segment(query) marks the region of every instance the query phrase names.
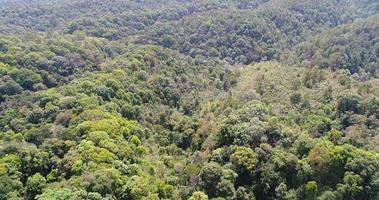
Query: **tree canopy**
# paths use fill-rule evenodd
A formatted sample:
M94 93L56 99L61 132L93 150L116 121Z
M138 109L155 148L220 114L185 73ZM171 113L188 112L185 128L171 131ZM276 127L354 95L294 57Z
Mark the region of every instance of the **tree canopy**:
M107 1L95 0L0 0L0 199L71 200L81 199L100 200L132 199L139 200L172 199L209 200L291 200L295 199L318 200L336 199L365 200L379 199L379 59L379 2L375 0L252 0L208 0L204 1L160 0Z

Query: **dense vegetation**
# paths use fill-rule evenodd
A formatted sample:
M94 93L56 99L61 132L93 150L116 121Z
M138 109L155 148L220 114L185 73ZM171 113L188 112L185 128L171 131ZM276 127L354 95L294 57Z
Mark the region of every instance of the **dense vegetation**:
M375 0L211 0L207 1L155 0L110 1L90 0L0 0L0 199L74 200L79 199L133 199L248 200L252 199L361 200L379 199L379 29L379 2Z

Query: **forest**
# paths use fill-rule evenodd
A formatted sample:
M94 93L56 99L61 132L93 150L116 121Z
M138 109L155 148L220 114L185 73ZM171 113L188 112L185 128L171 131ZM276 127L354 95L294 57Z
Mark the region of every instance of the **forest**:
M379 200L379 0L96 0L0 0L0 200L268 200Z

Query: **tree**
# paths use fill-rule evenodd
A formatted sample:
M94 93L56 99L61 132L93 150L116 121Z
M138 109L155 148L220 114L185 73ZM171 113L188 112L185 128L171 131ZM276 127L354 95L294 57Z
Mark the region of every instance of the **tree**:
M208 200L208 196L202 192L196 191L198 192L194 192L190 198L187 200Z
M10 193L15 192L17 192L23 189L22 184L20 181L12 179L13 178L9 176L6 174L2 174L4 175L0 175L0 199L3 200L8 199L7 197Z
M324 180L325 181L327 180L327 176L331 162L331 155L329 149L324 146L315 146L309 153L308 158L309 162L313 169L315 169L315 170L318 175L320 180Z
M331 191L326 191L324 192L316 199L321 200L341 200L343 199L341 195L340 196L339 192L333 191L335 192Z
M9 72L10 77L12 77L14 81L15 81L25 89L28 90L33 90L33 86L38 83L41 83L42 81L42 80L41 76L32 71L28 69L24 69L24 68L22 69L14 69Z
M254 194L250 191L243 187L238 187L238 190L237 188L235 195L236 193L236 199L243 200L255 200L255 198Z
M235 195L235 191L234 184L231 180L228 180L224 178L222 178L220 182L217 185L217 196L226 198L227 199L233 199L234 195Z
M165 47L169 48L170 47L174 44L175 40L174 39L171 35L167 35L167 34L163 36L162 39L161 44Z
M268 127L268 109L265 105L260 102L256 101L252 101L242 107L242 108L235 111L230 114L222 121L221 128L218 140L219 145L229 145L233 144L242 146L247 145L257 146L261 142L264 137L268 140L272 139L267 137L266 135Z
M174 191L174 187L171 185L163 183L165 182L160 182L160 184L158 184L158 192L159 198L164 199L171 198L173 194Z
M358 197L362 194L363 190L362 183L363 185L363 180L359 175L355 174L352 172L346 172L344 177L343 180L343 184L338 184L337 186L337 190L346 198L354 198Z
M231 154L230 159L231 163L235 166L237 170L246 170L246 171L251 173L254 168L256 163L258 162L257 157L254 151L250 148L246 147L242 147L238 146L239 147L235 147L234 152L235 153Z
M290 96L290 100L293 105L296 105L300 103L301 101L301 94L297 93L295 93Z
M1 96L6 95L13 95L21 93L23 89L18 83L11 79L7 79L3 80L4 79L0 80L0 92Z
M360 98L362 98L358 95L353 93L345 93L347 94L343 94L339 99L337 107L339 114L346 113L344 112L350 111L354 113L358 114L362 112L362 106L360 102Z
M72 75L74 71L74 67L66 57L60 56L54 56L49 62L49 71L51 71L63 76L67 76Z
M122 198L129 199L134 199L139 200L146 196L150 195L149 194L148 182L144 178L137 176L132 176L128 181L126 185L122 188L123 192L122 194Z
M49 200L53 199L60 200L69 200L73 199L73 195L72 191L66 188L61 188L63 189L48 189L41 194L36 196L36 199L39 200Z
M219 164L214 162L211 162L207 164L201 169L199 176L200 178L200 184L202 189L211 197L212 197L216 196L217 186L217 185L221 180L221 178L223 174L222 168Z
M110 98L112 98L115 94L114 90L112 88L108 88L108 87L104 85L101 85L97 87L96 91L97 95L98 95L104 99L102 100L110 100Z
M45 188L46 184L46 179L39 173L37 173L29 177L28 178L26 184L26 189L29 197L32 198L33 198L38 194L42 193L42 189Z
M309 181L306 185L305 189L306 197L307 200L315 200L317 195L318 189L317 182L315 181Z

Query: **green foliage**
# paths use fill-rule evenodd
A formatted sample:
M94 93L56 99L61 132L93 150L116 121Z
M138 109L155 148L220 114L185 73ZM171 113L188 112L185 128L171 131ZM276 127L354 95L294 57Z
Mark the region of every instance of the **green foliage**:
M343 180L343 184L341 184L337 185L337 190L345 196L345 198L348 197L353 198L358 196L362 194L363 190L362 184L363 180L362 179L359 175L355 174L352 172L346 172L344 177Z
M43 194L37 196L36 199L41 200L57 199L61 200L65 200L74 199L73 196L72 191L68 189L64 188L63 189L59 189L49 190L51 189L46 190Z
M257 162L257 157L255 153L252 149L245 147L236 147L234 151L235 152L230 155L230 159L231 163L235 165L236 169L241 170L245 170L249 172L250 172L254 169L255 165Z
M95 1L91 0L0 1L0 199L65 199L113 200L118 199L216 199L220 200L289 199L349 199L366 200L379 198L379 142L378 37L378 2L374 0L320 0L316 1L240 0L233 1L215 0L198 1L192 0Z
M26 183L26 187L28 194L31 196L29 197L33 197L38 194L42 193L42 189L46 186L46 180L41 174L37 173L29 177L28 178Z
M251 102L235 112L230 114L223 122L221 126L219 145L229 145L233 144L238 145L256 145L260 143L262 138L266 137L266 131L268 128L266 123L268 111L266 106L258 102Z
M359 73L361 70L374 75L378 73L377 69L373 67L378 61L377 46L374 41L378 39L377 31L379 26L378 21L378 15L373 15L365 20L358 20L350 24L346 24L332 29L328 29L304 43L295 47L296 55L300 61L308 61L312 65L318 65L322 67L327 67L345 69L352 73Z
M317 193L318 191L317 182L313 181L309 181L306 185L305 190L306 188L305 194L306 192L306 199L313 200L311 199L316 199Z
M18 83L11 79L4 79L6 80L1 80L0 91L0 92L2 95L3 96L7 95L9 96L21 93L23 89L22 88Z
M214 197L216 194L217 188L217 184L221 181L222 173L222 169L220 165L216 163L212 162L210 163L209 163L202 168L199 175L200 179L200 182L201 186L204 190L209 196Z
M191 200L208 200L208 196L202 192L194 192L190 198L188 199Z
M34 85L38 83L42 82L42 78L37 74L30 70L26 69L14 69L9 72L9 76L12 77L15 82L16 82L25 89L30 90L32 90Z
M135 200L144 199L142 198L148 196L149 192L148 187L146 187L148 184L148 182L143 178L136 176L132 176L125 186L123 188L123 198L130 199L137 199Z
M290 98L291 102L291 103L295 105L300 103L301 101L301 94L297 93L293 94L292 94Z

